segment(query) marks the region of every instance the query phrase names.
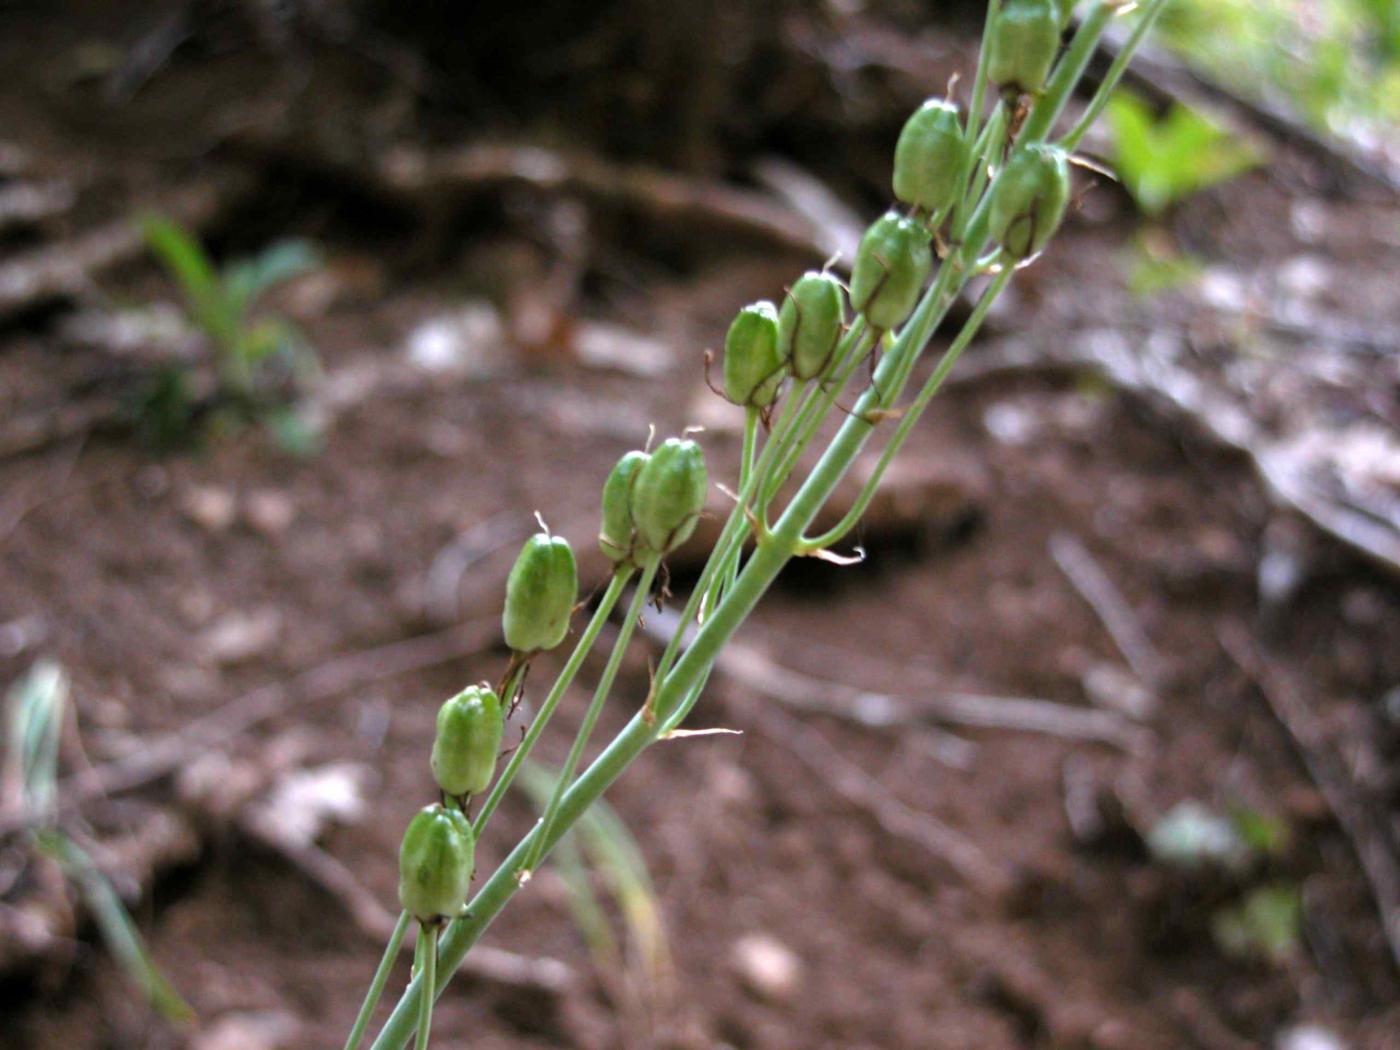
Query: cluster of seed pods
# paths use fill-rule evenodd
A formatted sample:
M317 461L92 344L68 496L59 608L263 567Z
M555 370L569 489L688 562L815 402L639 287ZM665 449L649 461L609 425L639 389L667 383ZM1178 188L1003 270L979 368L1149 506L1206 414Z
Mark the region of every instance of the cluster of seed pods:
M1068 157L1063 149L1047 144L1009 145L1007 155L979 156L955 102L932 97L907 119L896 145L892 180L897 206L874 221L861 238L847 287L828 271L807 271L787 290L781 309L765 299L741 309L725 338L722 393L728 400L767 415L788 379L824 381L832 374L851 311L879 336L903 325L913 312L934 268L934 245L968 193L976 164L989 164L995 172L987 205L987 229L993 246L1013 265L1038 254L1062 221L1070 196ZM400 900L405 911L430 931L463 911L474 869L475 833L465 813L472 797L485 792L494 780L511 694L504 698L484 682L447 699L438 712L430 766L442 798L418 812L408 826L400 852ZM671 437L654 450L629 451L616 464L603 486L599 546L619 570L653 565L691 536L704 506L708 479L703 453L693 440ZM575 558L567 541L543 531L527 539L508 578L503 616L504 635L518 670L536 653L557 647L567 635L579 595ZM1004 0L987 31L986 72L1009 106L1038 95L1046 83L1075 0ZM513 694L517 679L508 671L501 691Z
M462 912L473 871L475 835L464 813L472 797L486 791L493 781L502 743L506 711L496 690L484 683L469 687L443 703L438 712L430 766L442 799L420 811L409 825L400 850L400 900L404 909L425 926L433 926ZM708 479L703 453L694 441L672 437L652 452L634 451L624 455L605 482L600 547L616 563L636 566L669 553L692 534L704 505ZM544 530L528 538L508 576L502 620L504 639L513 652L512 669L522 667L534 654L555 648L565 639L578 598L577 562L568 541Z
M874 221L860 240L847 289L830 273L807 272L788 290L781 309L765 299L743 308L732 323L725 339L722 394L733 403L766 412L778 397L785 379L825 379L846 324L847 305L877 333L889 332L908 320L933 270L935 238L966 191L975 161L973 146L956 104L945 97L928 99L906 122L896 144L892 185L898 205ZM1038 144L1012 150L997 174L989 204L989 231L994 244L1013 265L1038 254L1061 223L1070 197L1068 156L1056 146ZM988 30L988 75L1009 102L1038 95L1044 85L1074 6L1073 0L1005 0Z

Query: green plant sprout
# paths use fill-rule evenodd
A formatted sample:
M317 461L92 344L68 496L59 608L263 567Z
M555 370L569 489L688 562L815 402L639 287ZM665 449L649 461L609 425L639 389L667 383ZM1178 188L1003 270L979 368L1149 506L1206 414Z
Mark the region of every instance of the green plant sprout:
M1278 859L1288 847L1289 829L1283 821L1253 809L1237 808L1222 814L1196 801L1188 800L1178 803L1155 823L1145 838L1149 852L1157 863L1186 872L1222 872L1244 882L1256 881L1270 860ZM1282 964L1294 956L1301 938L1302 897L1296 884L1276 880L1244 887L1241 897L1216 908L1210 916L1210 932L1218 947L1230 956Z
M1262 162L1260 150L1232 135L1207 117L1179 103L1173 104L1164 117L1158 120L1152 107L1131 92L1120 91L1109 101L1108 118L1112 130L1115 170L1145 216L1157 218L1173 205L1202 190L1235 177Z
M885 472L1018 268L1035 260L1060 224L1070 199L1069 156L1106 105L1131 56L1167 1L1148 0L1083 115L1062 138L1051 136L1110 21L1130 7L1121 0L1089 3L1066 47L1061 38L1072 4L1061 0L991 0L959 148L948 148L947 99L916 115L893 178L900 206L874 222L853 262L848 310L810 282L787 293L788 324L771 302L744 309L726 339L723 394L744 413L743 443L731 488L734 504L653 672L651 688L623 727L585 767L582 760L666 555L694 531L710 480L700 447L684 436L624 455L604 484L599 545L615 563L611 579L517 748L470 821L470 836L444 834L434 846L444 887L465 863L613 612L631 589L620 630L542 816L468 900L446 894L421 902L405 889L430 853L415 846L400 886L405 908L345 1046L360 1046L406 931L416 919L420 926L419 964L373 1044L377 1050L425 1044L433 1003L492 921L625 769L652 745L676 737L708 681L719 653L791 559L808 556L843 564L859 558L833 551L854 528ZM543 532L520 555L540 562L511 573L504 622L514 653L499 684L500 708L515 707L535 646L556 641L552 617L573 595L572 559L540 554L558 542ZM870 479L846 517L818 537L807 530L872 436L893 426ZM906 398L918 363L957 297L976 278L975 306L923 382ZM810 470L796 471L837 406L844 417ZM444 791L440 808L470 813L475 800Z
M258 314L259 301L271 290L319 267L319 258L306 242L295 240L277 242L253 257L233 261L219 271L197 239L173 220L156 214L141 218L141 228L149 250L180 288L189 321L206 337L212 349L216 381L215 400L224 415L243 421L262 420L284 448L294 452L314 451L315 435L289 406L296 393L319 374L318 358L293 325L281 316ZM147 429L159 438L171 440L185 436L193 422L195 407L184 372L175 369L160 376L138 411Z
M55 811L58 751L69 691L68 677L57 664L41 661L13 686L8 699L8 730L5 773L7 786L18 796L19 808L35 818L27 833L35 853L52 861L82 896L105 943L126 974L162 1016L179 1024L193 1020L193 1012L150 958L133 921L114 887L87 850L58 826Z

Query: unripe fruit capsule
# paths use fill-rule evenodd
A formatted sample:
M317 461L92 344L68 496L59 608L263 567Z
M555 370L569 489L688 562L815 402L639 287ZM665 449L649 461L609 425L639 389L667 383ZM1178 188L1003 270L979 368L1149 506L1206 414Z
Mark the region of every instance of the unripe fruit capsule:
M955 105L945 100L929 99L911 116L903 127L896 146L893 173L893 187L896 198L902 202L922 208L931 213L943 211L957 199L968 149Z
M636 527L632 511L632 492L638 472L650 457L646 452L634 451L627 452L616 464L605 483L602 498L602 517L599 539L600 549L614 562L626 561L631 557L635 544Z
M400 872L399 895L402 907L422 923L454 917L462 910L469 892L474 865L474 838L471 826L459 811L434 803L416 814L405 832L400 851Z
M779 348L796 379L808 380L821 376L828 368L845 327L846 317L844 293L839 281L830 274L809 271L795 282L785 299L779 314Z
M489 786L494 774L503 736L504 722L499 697L487 685L469 687L443 704L437 713L435 735L431 757L431 768L437 784L446 795L456 797L480 794Z
M577 595L577 572L573 552L565 539L539 532L526 541L509 575L503 617L504 634L507 645L516 652L527 653L555 648L565 637Z
M683 543L694 531L705 502L708 481L703 452L695 442L687 439L669 438L657 449L639 471L633 489L632 512L637 528L637 545L639 550L663 556Z
M770 301L760 301L744 307L731 324L726 336L723 369L725 396L736 404L761 408L767 407L775 399L783 379L783 361L778 349L778 318L776 309Z
M989 28L988 51L988 78L1006 90L1027 94L1038 93L1043 86L1059 47L1063 23L1059 3L1055 0L1006 0Z
M903 323L912 311L932 268L931 235L923 226L892 211L887 213L871 225L862 238L853 267L850 288L852 306L876 329L888 331Z
M997 178L990 207L990 230L993 240L999 243L1013 259L1023 260L1039 252L1058 228L1067 208L1071 187L1067 154L1063 150L1046 144L1033 144L1015 153Z

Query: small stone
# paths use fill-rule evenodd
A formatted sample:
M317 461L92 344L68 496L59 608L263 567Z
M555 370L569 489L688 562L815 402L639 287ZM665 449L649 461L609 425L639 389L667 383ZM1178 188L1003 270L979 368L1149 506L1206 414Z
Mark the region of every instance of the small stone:
M220 1018L191 1040L191 1050L281 1050L301 1043L301 1024L293 1014L280 1011L258 1011L229 1014Z
M197 637L198 648L208 660L218 664L233 664L242 662L265 652L275 644L281 631L282 617L276 609L265 608L249 612L237 611L225 615Z
M280 538L291 525L295 517L295 508L293 502L285 493L276 490L264 489L251 492L245 500L244 515L250 527L270 539Z
M709 785L708 793L723 805L741 810L749 810L754 806L757 796L757 789L752 776L740 766L731 764L721 764L714 768L708 777Z
M198 485L190 488L181 495L180 508L187 518L207 531L216 534L223 533L232 525L236 515L236 500L232 492L221 487Z
M1129 671L1115 664L1100 662L1091 666L1083 677L1083 685L1086 695L1095 706L1116 711L1136 720L1142 720L1151 716L1157 707L1156 696Z
M1336 1035L1323 1027L1314 1025L1301 1025L1286 1029L1279 1033L1275 1041L1276 1050L1347 1050L1347 1045Z
M404 355L411 364L427 373L482 377L500 372L506 364L502 350L505 332L500 316L489 303L472 301L453 312L427 319L410 333L404 347Z
M731 954L732 964L743 986L757 998L769 1002L783 1002L793 995L801 975L801 961L788 947L766 934L749 934L734 943Z

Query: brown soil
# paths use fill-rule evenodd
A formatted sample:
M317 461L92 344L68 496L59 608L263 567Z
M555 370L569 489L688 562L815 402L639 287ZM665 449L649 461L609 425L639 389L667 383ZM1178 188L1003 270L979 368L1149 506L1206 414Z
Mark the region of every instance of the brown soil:
M440 1046L941 1047L1229 1048L1267 1045L1287 1026L1313 1021L1366 1050L1400 1047L1397 985L1361 866L1258 687L1222 649L1219 632L1242 624L1282 675L1299 684L1339 745L1360 738L1383 760L1397 744L1379 701L1400 679L1400 585L1276 513L1247 464L1129 397L1052 371L955 385L905 455L934 476L922 525L866 529L863 566L796 565L741 633L743 641L790 670L912 699L953 690L1086 704L1085 675L1123 658L1047 550L1053 535L1077 536L1124 593L1163 660L1159 701L1137 749L999 729L953 729L976 748L965 769L940 760L929 731L861 729L847 720L797 714L820 737L795 736L760 682L718 675L692 722L745 731L659 745L628 771L608 798L642 846L669 939L670 977L651 987L597 967L572 920L560 880L545 871L490 930L489 944L565 961L580 980L559 996L464 978L444 997L433 1027ZM698 347L714 344L735 305L775 293L807 259L605 213L592 220L589 271L569 309L652 333L669 372L657 379L596 369L562 349L506 350L490 376L425 375L384 385L335 414L320 455L289 458L257 431L213 441L196 453L160 457L110 429L0 462L0 626L36 617L43 640L0 656L0 684L46 654L72 673L79 734L65 744L65 770L105 761L246 692L342 655L442 628L425 610L427 571L454 536L509 512L527 529L537 508L581 550L591 550L599 484L621 451L696 419L704 393ZM258 189L210 232L218 249L241 251L284 229L315 236L329 255L334 295L287 300L333 380L395 361L416 324L475 296L517 287L553 263L548 202L508 200L429 216L448 230L312 171L241 154L190 164L215 115L185 88L260 84L263 49L193 48L141 90L115 130L78 121L79 102L38 73L106 32L102 4L60 15L22 8L0 15L6 58L34 49L0 103L7 131L57 173L107 168L116 203L84 205L114 216L160 187L216 171L247 175ZM276 854L203 814L201 850L139 893L134 911L155 957L200 1017L193 1034L152 1017L89 929L42 965L9 974L0 1046L184 1046L229 1018L265 1012L295 1019L284 1046L339 1047L381 948L353 927L340 904ZM296 703L225 745L230 759L257 763L288 747L308 766L350 760L374 771L363 817L320 840L388 908L395 898L397 838L408 815L432 795L426 759L436 702L466 682L500 674L499 646L324 701ZM997 334L1022 338L1151 317L1124 295L1116 254L1133 227L1121 199L1103 192L997 318ZM1288 825L1288 848L1242 876L1185 877L1149 860L1141 835L1181 799L1258 811ZM64 308L45 308L0 331L0 418L57 402L111 362L57 337ZM1226 218L1196 236L1216 264L1241 267L1293 250L1281 219L1300 188L1259 174L1203 203ZM1299 949L1281 964L1230 958L1210 936L1211 915L1271 880L1300 888L1305 908ZM823 742L872 778L875 798L939 820L976 845L1006 884L971 880L819 770ZM1261 608L1256 580L1269 529L1297 539L1304 581L1282 607ZM1334 248L1350 316L1396 322L1371 279L1374 245ZM458 591L461 617L494 616L515 538L475 563ZM168 777L91 811L102 832L183 801ZM237 660L209 656L209 631L233 615L276 625ZM489 866L534 819L524 798L510 798L478 855ZM131 302L170 294L155 273L136 263L104 278L105 293ZM755 936L782 945L798 965L770 987L749 972ZM645 660L632 661L600 733L618 727L646 692ZM599 666L593 661L543 746L558 760ZM703 437L716 477L731 480L737 438L722 427ZM363 87L323 59L316 89ZM258 518L268 496L293 510L287 523ZM1095 821L1076 829L1066 811L1087 795ZM993 436L1008 416L1030 427L1025 441ZM1332 205L1357 230L1372 204ZM226 522L205 515L210 499L233 507Z

